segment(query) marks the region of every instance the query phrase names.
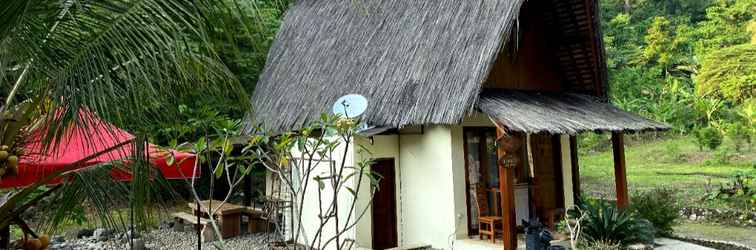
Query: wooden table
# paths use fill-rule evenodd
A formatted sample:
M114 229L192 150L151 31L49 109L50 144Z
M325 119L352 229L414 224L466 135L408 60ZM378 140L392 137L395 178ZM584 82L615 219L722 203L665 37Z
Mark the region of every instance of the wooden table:
M188 203L188 205L193 211L194 215L198 214L203 217L207 217L210 211L214 211L213 217L217 222L220 228L222 236L225 238L237 236L241 234L241 216L243 212L247 211L246 207L230 203L225 203L221 205L222 201L214 200L205 200L200 202L200 207L198 208L196 203Z

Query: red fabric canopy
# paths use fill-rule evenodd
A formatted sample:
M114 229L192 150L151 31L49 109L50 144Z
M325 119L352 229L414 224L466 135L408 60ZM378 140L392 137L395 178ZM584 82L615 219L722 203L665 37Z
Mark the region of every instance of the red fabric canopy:
M58 170L71 166L77 162L81 163L79 169L110 162L128 160L132 154L134 145L133 141L135 137L127 132L98 118L89 112L82 111L78 114L82 120L88 121L87 126L75 125L68 129L56 146L47 150L41 142L45 129L39 129L31 133L30 140L25 146L24 152L19 162L18 173L14 176L7 175L0 179L0 188L24 187L32 184L38 180ZM196 159L194 154L171 150L169 151L161 149L155 145L149 144L147 148L151 163L159 169L165 179L185 179L195 177L193 172ZM127 181L132 179L128 172L114 168L111 174L116 180ZM57 178L46 184L52 185L61 183L62 179ZM173 165L169 165L170 154L174 155ZM85 162L81 162L97 154L99 155Z

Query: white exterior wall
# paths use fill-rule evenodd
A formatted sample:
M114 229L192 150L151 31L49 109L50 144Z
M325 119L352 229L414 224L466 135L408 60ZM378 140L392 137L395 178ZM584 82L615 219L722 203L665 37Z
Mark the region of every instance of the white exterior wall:
M466 234L466 213L461 211L467 211L464 202L464 164L461 150L454 152L460 146L454 146L455 143L461 143L461 128L454 128L446 126L427 126L422 134L410 135L404 134L400 136L400 150L401 180L400 198L401 215L399 237L400 245L430 244L435 248L450 249L450 243L460 234Z
M393 158L397 184L400 176L399 155L399 135L379 135L373 137L372 144L369 138L356 137L355 142L358 146L355 150L355 160L359 162L371 159ZM358 248L370 249L372 245L372 211L370 205L370 185L363 184L358 192L357 208L366 208L367 210L364 215L357 223L355 227L356 233L355 238ZM402 217L400 208L399 199L397 199L396 207L397 215L397 224L398 226ZM359 150L359 146L363 147L371 153L370 155L360 154ZM400 197L399 188L397 185L395 197ZM361 211L354 211L357 213L363 212ZM398 228L396 232L400 232Z
M313 240L320 226L319 211L318 205L325 213L334 198L331 182L327 180L324 181L324 189L321 190L318 182L313 179L316 177L327 177L332 175L329 163L332 162L337 166L341 166L341 160L346 152L346 157L344 163L345 168L342 176L348 176L353 170L354 162L355 152L353 143L346 143L342 142L333 153L333 159L328 161L317 158L313 160L314 167L308 182L306 191L300 194L305 196L302 203L302 230L299 234L298 243L309 245ZM343 188L338 193L338 203L340 204L338 215L340 228L344 228L348 224L352 224L355 220L356 215L353 213L349 222L345 221L349 213L349 206L355 198L347 189ZM332 218L325 226L322 235L322 243L335 236L335 219ZM356 235L356 227L353 227L340 237L341 242L345 239L355 239ZM352 178L347 182L345 186L355 189L357 182L357 178ZM270 185L272 178L276 178L274 174L267 173L268 183L266 188L270 195L271 189ZM297 160L302 161L307 165L309 160L301 160L301 154L294 148L293 155ZM292 239L294 235L290 228L287 228L286 238ZM290 220L288 213L284 213L284 224L288 226ZM336 246L334 241L322 249L335 249ZM355 211L364 209L364 204L363 207L356 206ZM322 203L319 201L318 194L320 190ZM297 178L305 178L300 174L295 174ZM369 185L369 178L362 179ZM295 199L295 210L297 204Z
M354 143L349 143L347 150L346 143L342 143L334 152L334 161L339 167L345 148L346 154L345 167L356 167L357 163L371 159L394 158L396 178L398 184L400 172L399 159L399 135L382 135L373 137L372 145L368 138L354 137ZM358 249L370 249L372 245L372 216L370 204L370 178L364 177L360 186L355 203L355 207L350 221L356 225L348 230L340 239L354 239ZM326 177L330 175L330 169L326 161L318 162L312 173L305 195L303 209L302 224L304 233L300 235L298 241L304 245L311 241L320 225L318 205L318 194L319 184L312 179L316 176ZM338 200L340 204L339 217L342 229L346 224L345 220L348 215L348 207L355 197L346 189L341 189ZM321 192L323 203L322 209L325 211L333 198L333 190L326 180L326 188ZM324 240L335 236L334 223L330 222L325 228L323 235ZM269 172L267 177L266 191L269 195L272 191L270 184L274 175ZM348 182L347 186L356 190L359 179L355 176ZM401 219L401 212L400 205L397 201L397 224ZM352 169L345 169L343 176L351 174ZM359 147L367 149L371 154L364 154ZM330 244L324 249L335 249L335 244ZM295 149L293 153L296 158L301 156ZM362 211L366 211L363 216L357 220ZM395 197L399 197L399 187ZM292 234L286 235L293 238Z

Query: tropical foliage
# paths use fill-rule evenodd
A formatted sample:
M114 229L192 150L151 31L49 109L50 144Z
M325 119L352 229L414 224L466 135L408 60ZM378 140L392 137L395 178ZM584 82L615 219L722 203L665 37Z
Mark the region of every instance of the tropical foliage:
M676 193L679 191L669 188L656 188L654 189L640 192L633 195L631 199L632 201L630 209L634 213L639 217L648 220L654 227L657 235L664 236L670 235L673 231L673 227L680 220L680 207L677 202Z
M602 25L607 53L612 100L621 107L674 125L677 131L685 133L704 127L713 127L723 133L734 124L747 128L749 135L754 133L754 123L753 110L756 63L754 54L756 38L756 0L676 0L664 1L642 0L601 0L602 14Z
M88 127L92 121L78 115L80 110L88 110L107 121L137 134L136 145L143 145L154 125L173 121L184 103L204 105L190 100L223 100L217 103L231 107L247 107L247 97L238 77L228 66L218 50L225 44L224 52L242 43L240 38L258 36L268 39L270 31L261 34L259 29L236 25L243 22L252 25L261 24L258 20L275 19L275 15L256 8L257 1L242 5L229 1L146 0L142 1L8 0L0 6L0 112L0 140L10 154L3 162L4 168L15 166L15 157L27 141L24 133L39 128L46 130L45 143L52 147L71 125ZM15 217L45 197L51 197L51 202L60 212L49 222L58 223L79 205L86 204L101 214L103 223L110 226L125 221L112 219L109 206L129 204L139 214L150 200L153 173L142 149L136 146L129 164L133 180L130 184L114 183L105 177L116 164L93 167L85 171L71 172L79 163L67 166L42 178L33 185L9 192L0 205L0 228L17 221ZM69 176L68 183L43 192L42 185L54 177ZM139 225L148 218L138 214L132 217Z
M576 205L576 209L570 211L572 218L583 218L580 223L582 228L581 235L585 242L589 244L597 242L626 245L637 243L653 243L655 231L653 225L647 220L639 218L630 211L626 209L618 209L614 203L602 200L582 199Z

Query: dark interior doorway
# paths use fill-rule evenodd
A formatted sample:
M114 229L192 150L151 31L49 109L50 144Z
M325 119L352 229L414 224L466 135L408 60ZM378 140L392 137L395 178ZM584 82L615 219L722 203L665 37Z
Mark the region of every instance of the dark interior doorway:
M396 186L394 160L393 158L376 160L372 166L372 171L382 176L379 182L379 188L374 197L372 208L372 248L377 250L398 247L397 225L396 198L395 194Z

